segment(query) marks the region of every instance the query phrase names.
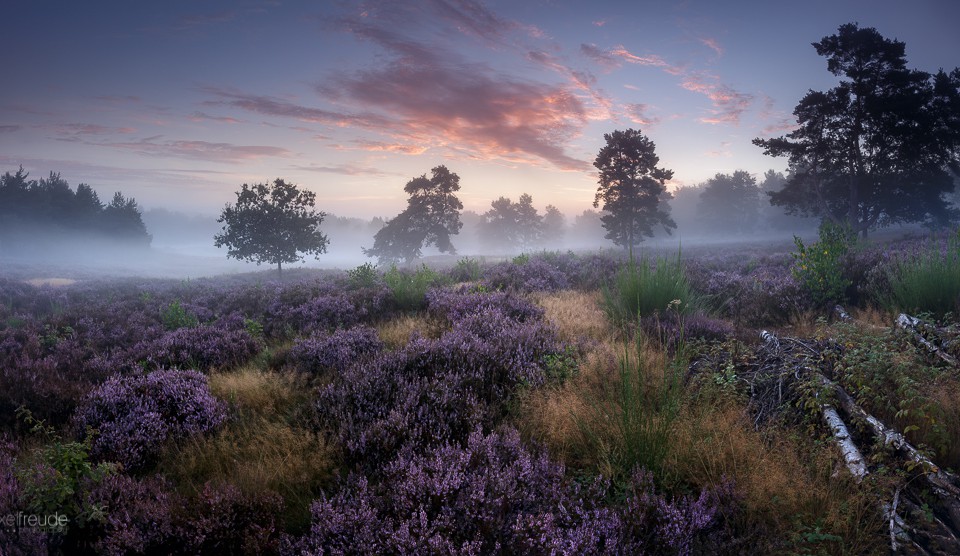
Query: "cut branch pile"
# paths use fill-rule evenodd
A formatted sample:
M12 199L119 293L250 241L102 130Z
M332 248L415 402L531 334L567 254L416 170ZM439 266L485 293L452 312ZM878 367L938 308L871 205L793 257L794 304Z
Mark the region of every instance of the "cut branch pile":
M953 367L960 367L956 358L946 351L953 344L948 340L944 339L948 332L946 329L940 328L929 324L916 317L901 313L896 320L896 326L906 331L911 334L914 340L932 354ZM937 342L943 347L938 347L935 343L929 340L924 336L923 332L930 334L937 338Z
M763 343L757 350L757 363L750 379L751 393L751 409L765 414L763 420L770 417L771 405L752 398L757 394L771 394L770 384L776 383L778 395L776 407L782 407L784 390L795 392L802 381L811 382L821 388L815 399L822 417L844 459L847 468L858 484L871 473L857 441L861 441L861 446L871 447L868 438L855 438L847 424L853 422L865 425L856 430L866 430L880 446L892 448L894 455L905 462L904 470L918 470L923 481L937 500L937 511L932 516L922 510L923 502L918 494L909 491L910 482L897 487L890 502L881 502L882 513L889 520L891 547L895 552L905 549L913 553L960 553L960 481L957 477L938 466L908 442L904 436L861 408L841 386L826 376L832 374L831 351L840 348L831 342L779 337L764 330L760 335ZM912 527L897 513L902 508ZM840 319L852 322L851 318L840 310Z

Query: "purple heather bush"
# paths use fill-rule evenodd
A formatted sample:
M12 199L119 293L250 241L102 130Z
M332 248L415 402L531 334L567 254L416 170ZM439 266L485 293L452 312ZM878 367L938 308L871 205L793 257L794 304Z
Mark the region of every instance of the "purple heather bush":
M515 262L505 262L489 267L484 270L481 283L487 288L494 290L507 290L519 292L548 291L555 291L571 287L566 274L543 258L531 258L519 264Z
M455 322L470 314L475 314L483 310L493 308L507 317L518 322L524 322L541 319L544 313L541 308L521 297L507 292L484 292L472 291L465 286L458 289L443 288L431 290L427 293L428 310L432 315L443 318L451 322Z
M282 535L282 527L279 521L283 508L283 500L279 495L271 493L245 494L230 484L217 485L207 484L178 520L176 534L177 552L185 554L236 554L253 555L272 554L278 552Z
M783 323L795 314L811 307L810 301L799 282L790 274L789 267L779 265L758 267L744 274L734 271L716 270L695 262L687 263L688 276L692 286L707 297L717 309L721 316L728 318L739 324L754 327Z
M544 452L525 448L516 431L509 429L488 434L473 431L463 444L445 444L423 453L404 452L384 467L382 480L374 484L361 475L350 475L337 494L317 500L312 507L312 527L305 536L290 541L283 551L290 554L359 553L568 554L690 554L710 530L717 527L716 510L729 494L722 489L671 502L655 492L647 474L638 474L625 505L617 507L606 503L607 485L602 479L584 487L567 479L562 465L551 462Z
M87 492L85 498L86 509L91 514L95 512L102 514L102 519L89 524L87 535L97 553L118 556L128 554L170 553L179 548L174 541L175 533L174 510L183 507L183 500L160 476L139 480L120 473L106 477Z
M383 345L378 336L376 329L364 326L338 330L329 335L315 335L309 338L296 341L286 357L301 371L313 374L318 374L328 370L342 371L359 360L375 355L383 350Z
M431 296L431 308L452 321L451 329L436 340L417 338L400 351L385 354L367 363L348 368L332 382L320 390L317 406L319 414L336 432L349 460L374 470L393 457L396 451L405 446L418 450L450 442L462 442L470 432L478 427L491 427L519 386L538 386L546 380L542 366L543 358L563 352L553 330L536 317L542 313L527 302L502 293L475 294L462 292L448 294L438 293Z
M92 391L78 409L74 417L75 425L80 432L88 427L99 430L92 447L91 455L102 460L119 462L129 471L139 470L151 465L167 441L177 441L196 434L203 434L219 426L225 419L225 405L210 394L205 376L195 371L161 370L144 375L114 376Z
M258 353L263 347L261 342L244 329L229 328L211 325L202 325L192 328L181 328L168 332L155 340L136 345L124 357L128 363L145 365L148 369L171 368L192 368L204 370L230 368L242 364Z
M647 337L659 340L671 353L681 340L688 342L699 340L709 342L725 340L734 335L734 328L729 322L712 318L701 313L696 313L679 318L673 311L663 316L656 315L642 318L640 324Z

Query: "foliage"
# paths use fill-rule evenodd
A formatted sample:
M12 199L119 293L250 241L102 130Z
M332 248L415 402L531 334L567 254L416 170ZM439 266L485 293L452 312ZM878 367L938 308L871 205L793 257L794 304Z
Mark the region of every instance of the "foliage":
M653 237L653 226L660 225L668 232L677 226L670 217L665 201L669 197L666 191L665 182L673 177L673 171L657 167L660 158L654 153L655 144L637 130L629 129L603 135L606 142L593 163L599 172L599 185L593 205L596 209L601 205L605 214L600 218L607 232L605 237L626 248L631 248L642 242L644 236Z
M378 281L380 277L375 265L369 262L358 266L353 269L347 270L351 287L358 289L373 287Z
M516 553L639 554L689 554L715 523L718 508L728 496L722 488L671 501L656 493L647 475L638 472L625 505L615 508L604 506L605 483L600 480L582 487L565 479L563 467L550 461L545 454L525 448L514 430L485 434L474 430L463 445L445 444L423 454L402 454L384 468L385 480L373 483L361 476L351 475L336 495L319 499L312 507L313 521L310 531L286 550L291 553L334 553L347 552L505 554Z
M901 310L913 313L926 312L942 317L947 313L960 314L960 228L947 240L945 245L938 241L931 241L927 248L910 258L897 261L889 271L890 293L889 304Z
M450 278L455 282L471 282L479 280L481 276L481 268L480 261L471 257L466 257L458 260L456 266L450 270Z
M755 178L745 170L738 170L731 174L717 174L706 182L700 194L697 209L698 219L714 231L733 232L742 234L751 232L757 224L760 206L760 191Z
M485 287L496 290L504 289L520 292L549 291L555 291L569 287L570 283L566 274L554 265L541 257L532 258L528 256L515 257L512 262L505 262L489 267L484 271L482 283Z
M632 258L623 266L613 279L613 283L602 289L604 309L613 322L630 322L640 317L657 313L666 314L672 306L682 313L689 313L698 303L693 291L690 286L678 253L676 260L660 257L654 262L645 256L638 260Z
M459 233L462 226L460 215L463 206L455 194L460 189L459 176L441 165L431 169L431 179L425 175L412 179L405 185L404 190L409 196L407 208L375 234L373 248L362 250L368 257L377 257L380 264L404 261L408 263L421 256L421 250L424 246L435 245L442 253L456 253L449 236Z
M423 307L426 302L426 293L429 288L440 285L444 282L444 277L423 264L420 268L415 271L400 270L394 265L384 274L383 279L392 294L394 304L401 310L415 310Z
M482 242L492 248L506 251L529 249L539 244L543 238L544 224L544 217L538 214L537 209L532 204L532 196L525 193L520 196L518 203L514 203L505 197L501 197L491 203L491 210L484 214L480 226L481 234L480 238Z
M33 463L18 470L17 477L21 490L20 496L24 505L22 509L38 515L65 515L68 521L63 524L58 523L46 532L63 535L72 527L85 527L87 523L101 519L103 508L84 506L82 497L85 490L116 472L116 466L108 463L93 464L90 457L92 433L87 429L84 442L65 442L53 429L42 421L35 420L28 410L21 409L18 414L31 429L32 433L42 436L46 444L37 450Z
M179 300L175 300L164 309L161 316L162 321L166 329L171 331L182 328L192 328L199 324L196 316L186 310L181 304Z
M293 263L304 260L300 253L318 256L325 252L329 241L319 228L326 213L314 211L315 193L301 189L278 178L271 184L259 183L251 186L245 183L237 193L236 205L226 205L217 221L224 224L221 232L214 237L216 247L228 247L227 257L258 263L276 264L279 275L283 263Z
M866 234L873 227L904 222L945 222L956 216L942 196L953 189L953 179L947 167L957 168L960 136L960 68L948 74L941 69L935 76L906 68L905 44L884 38L874 28L859 28L857 24L844 24L836 33L813 44L818 54L826 57L829 72L845 79L827 92L811 91L801 99L794 112L799 126L785 137L753 140L754 144L764 149L764 154L788 157L792 173L781 191L773 193L771 203L784 207L792 214L817 215L837 223L845 223L855 232Z
M856 240L849 227L835 225L824 221L819 230L819 241L806 246L798 235L793 238L798 251L792 254L795 260L792 272L794 277L808 292L813 303L819 307L824 307L836 303L844 303L847 289L852 283L844 274L844 265L847 255Z
M225 405L210 394L205 376L195 371L162 370L139 376L114 376L92 391L78 409L74 417L75 426L80 429L96 428L99 433L92 444L91 453L97 459L121 463L127 471L143 470L154 462L167 441L181 441L192 435L205 433L218 427L225 419Z
M378 353L383 349L383 343L379 340L376 329L366 327L357 327L338 330L328 336L314 336L308 339L296 341L288 354L288 360L292 361L299 370L313 374L319 374L327 370L341 371L365 357L369 357Z
M142 220L142 214L134 198L126 198L118 191L109 204L103 205L96 192L87 184L79 184L74 192L59 173L50 172L48 179L30 180L21 166L16 173L5 172L0 178L0 239L4 240L4 248L19 249L26 253L37 248L36 235L48 236L52 233L60 241L87 234L140 247L149 246L151 239Z

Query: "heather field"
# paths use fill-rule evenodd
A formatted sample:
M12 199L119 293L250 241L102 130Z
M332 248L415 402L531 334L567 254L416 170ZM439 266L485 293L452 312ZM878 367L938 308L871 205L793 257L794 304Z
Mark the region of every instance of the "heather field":
M294 269L186 280L50 275L38 267L0 275L0 518L0 554L825 554L958 553L960 524L960 423L960 237L957 232L880 242L858 242L826 231L817 240L773 247L711 246L636 253L539 253L498 261L468 258L398 269L363 265L346 271Z

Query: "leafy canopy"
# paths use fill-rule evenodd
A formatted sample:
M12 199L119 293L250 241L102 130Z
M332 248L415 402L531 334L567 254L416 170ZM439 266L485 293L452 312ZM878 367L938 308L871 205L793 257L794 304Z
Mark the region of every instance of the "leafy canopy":
M315 194L288 183L279 178L271 184L243 184L237 195L236 205L226 205L217 221L224 224L221 232L215 236L215 246L229 248L226 256L250 262L276 264L280 273L282 263L292 263L304 260L301 254L314 254L317 258L327 250L328 238L318 229L326 213L314 211Z
M767 155L788 157L791 173L783 189L771 195L771 203L787 208L787 213L816 216L847 225L865 235L870 228L902 222L943 223L956 216L943 196L954 188L950 170L960 171L960 68L946 74L942 69L935 76L906 67L905 44L885 38L873 28L860 28L855 24L845 24L833 35L813 44L818 54L827 58L828 71L842 78L839 85L827 91L810 91L793 110L799 126L785 137L753 140Z
M460 188L458 175L449 171L444 165L432 168L430 179L424 174L409 181L403 189L409 196L407 208L375 234L373 247L362 251L369 257L377 257L379 263L409 262L420 257L422 248L426 245L435 245L441 252L455 254L456 251L449 237L458 233L462 226L460 215L463 206L455 194Z
M700 194L697 209L699 219L708 225L712 230L742 233L754 231L759 219L760 201L760 189L755 178L745 170L737 170L732 174L718 173L706 183Z
M629 129L603 135L607 143L600 151L593 164L599 171L599 185L593 205L607 212L601 218L607 238L624 247L632 247L643 241L644 236L652 238L654 226L660 225L669 233L671 228L676 228L675 222L671 219L665 202L668 196L664 182L672 178L673 171L657 167L660 158L655 154L655 144L637 130Z

